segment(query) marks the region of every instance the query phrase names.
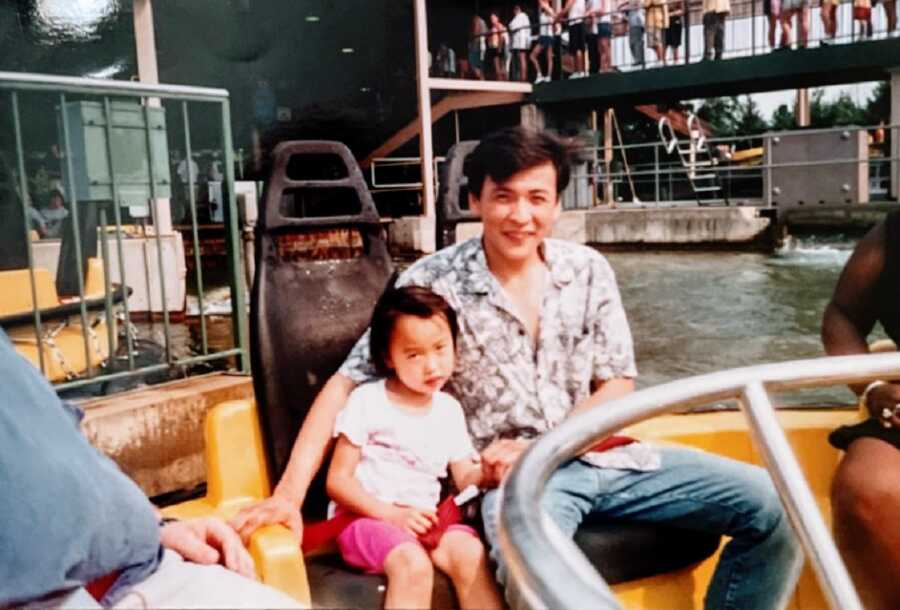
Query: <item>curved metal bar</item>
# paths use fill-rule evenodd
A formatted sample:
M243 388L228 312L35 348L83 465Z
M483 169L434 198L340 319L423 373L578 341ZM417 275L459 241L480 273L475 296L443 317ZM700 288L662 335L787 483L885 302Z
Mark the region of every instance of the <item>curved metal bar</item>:
M547 481L557 467L609 434L640 421L678 409L699 406L716 401L742 398L747 386L763 384L769 392L831 384L859 383L873 378L900 379L900 353L847 356L802 360L745 367L698 376L641 390L565 421L532 444L509 474L501 489L500 544L509 569L510 584L521 606L534 609L579 610L586 607L601 608L620 608L607 585L571 540L561 536L537 503ZM819 565L814 563L820 580L827 576L818 572Z

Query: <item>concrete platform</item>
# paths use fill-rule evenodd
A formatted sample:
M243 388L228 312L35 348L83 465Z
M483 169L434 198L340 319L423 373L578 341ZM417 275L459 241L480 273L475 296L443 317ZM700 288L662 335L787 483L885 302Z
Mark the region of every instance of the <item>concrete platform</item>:
M175 491L192 489L206 480L203 426L205 414L214 405L227 400L253 398L252 379L247 375L215 373L180 380L112 396L89 400L79 403L85 412L82 428L90 442L113 460L151 497Z
M770 237L771 218L762 216L758 207L670 207L666 208L600 208L589 210L563 212L553 232L554 237L599 247L624 248L658 247L663 248L698 247L751 248L766 246ZM468 223L457 227L457 241L481 234L481 223Z

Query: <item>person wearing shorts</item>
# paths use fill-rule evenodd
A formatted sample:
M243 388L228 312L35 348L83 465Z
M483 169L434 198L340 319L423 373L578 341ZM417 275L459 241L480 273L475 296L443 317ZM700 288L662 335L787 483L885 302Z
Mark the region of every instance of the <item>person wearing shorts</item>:
M591 12L596 24L597 38L597 52L599 63L599 68L601 72L608 72L611 68L611 52L612 24L612 0L599 0Z
M595 74L600 70L598 33L598 18L593 15L600 13L600 4L602 0L587 0L585 17L586 37L587 71L591 74Z
M713 59L718 60L722 59L724 48L725 22L730 11L730 0L704 0L703 5L704 59L708 60Z
M556 16L548 0L537 0L539 19L539 34L538 41L530 55L530 59L535 69L536 75L535 84L550 81L552 76L554 39L553 38L553 22ZM546 74L542 71L538 58L542 52L545 52L547 60L546 67Z
M664 38L665 32L669 25L669 14L666 0L645 0L646 12L646 22L647 46L654 50L657 60L665 63Z
M472 18L469 41L468 42L468 59L469 69L474 77L479 80L484 80L484 75L483 60L486 48L486 41L487 25L483 19L476 14Z
M768 41L771 48L776 48L776 38L777 28L781 12L781 0L764 0L763 5L763 11L768 23Z
M588 75L585 66L585 29L584 18L586 11L586 4L585 0L568 0L563 8L559 11L559 18L567 19L569 24L569 47L575 58L575 71L570 78L581 78Z
M839 4L839 0L821 0L820 15L823 25L825 37L822 38L820 44L825 46L833 43L836 36L837 26L837 9Z
M669 24L665 31L665 56L669 55L667 50L672 49L673 64L678 64L679 60L679 50L682 43L683 29L683 10L680 2L676 2L674 6L669 13Z
M807 48L810 20L810 13L809 0L782 0L781 7L781 23L782 33L781 48L786 49L791 48L791 33L793 17L798 16L798 48Z

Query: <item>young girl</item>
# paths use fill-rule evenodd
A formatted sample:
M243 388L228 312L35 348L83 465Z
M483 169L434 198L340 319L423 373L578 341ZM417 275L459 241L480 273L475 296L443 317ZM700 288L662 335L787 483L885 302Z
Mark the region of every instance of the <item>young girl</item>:
M451 577L461 608L502 608L501 600L487 564L486 552L474 529L461 524L448 526L434 549L429 551L418 541L437 524L436 509L440 492L439 478L449 469L458 490L482 482L481 467L469 437L460 403L440 390L454 371L457 325L455 313L441 297L420 286L387 290L374 309L370 333L371 358L383 379L356 387L336 421L334 434L338 437L327 480L327 491L340 508L361 516L345 528L336 541L346 563L370 573L384 573L388 580L385 608L428 608L431 603L434 565Z

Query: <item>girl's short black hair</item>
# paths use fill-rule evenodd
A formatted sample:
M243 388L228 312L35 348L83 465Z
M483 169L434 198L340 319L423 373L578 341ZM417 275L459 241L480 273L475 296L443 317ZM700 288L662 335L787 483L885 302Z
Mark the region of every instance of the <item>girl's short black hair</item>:
M455 350L458 333L458 325L456 313L444 298L428 289L420 286L392 287L385 290L375 306L371 320L369 345L371 359L379 375L388 376L393 372L387 364L390 341L397 318L402 315L410 315L425 319L437 316L443 316L449 325Z

